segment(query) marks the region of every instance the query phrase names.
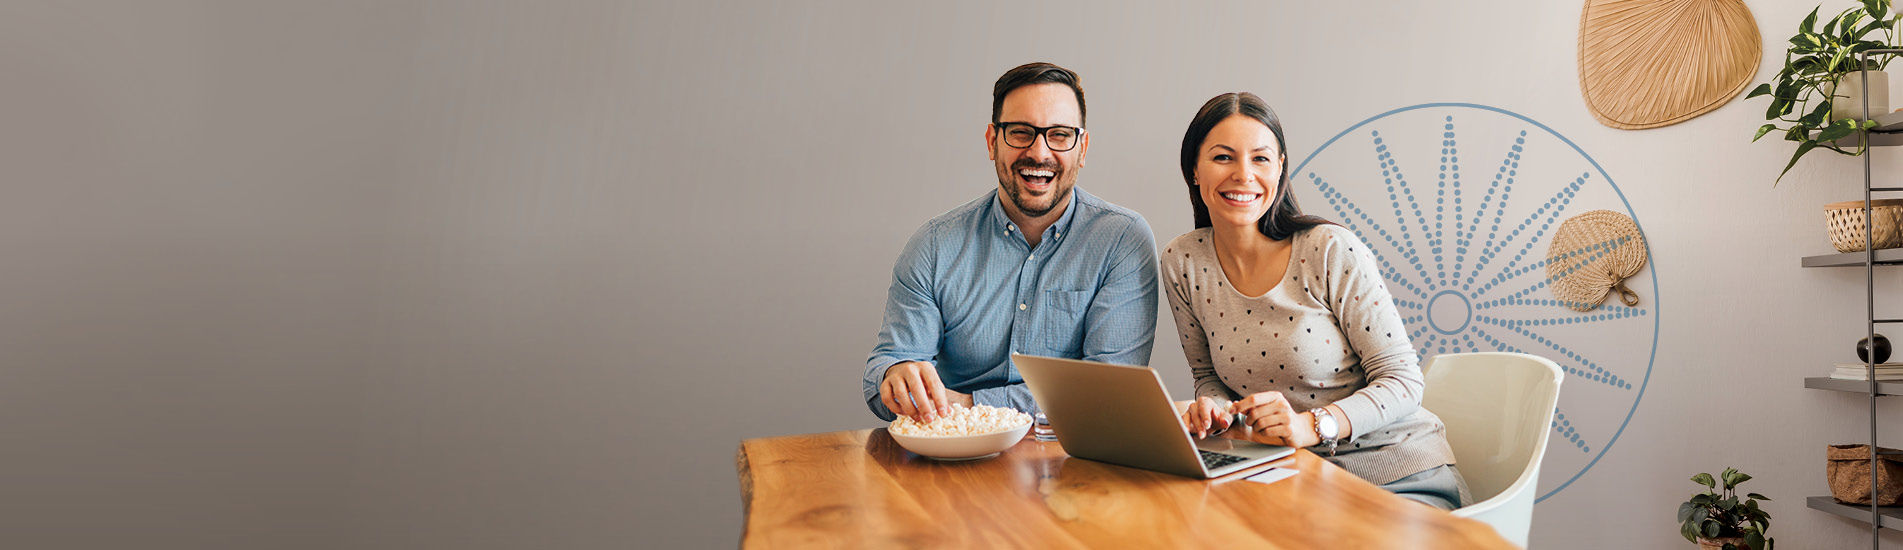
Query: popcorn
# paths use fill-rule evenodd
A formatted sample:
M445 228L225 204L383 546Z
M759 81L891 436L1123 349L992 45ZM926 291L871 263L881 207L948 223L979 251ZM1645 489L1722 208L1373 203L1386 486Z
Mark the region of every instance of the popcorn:
M889 431L902 435L917 437L956 437L989 434L1013 429L1030 423L1032 419L1030 415L1012 409L978 405L968 408L960 404L952 404L950 415L943 415L927 423L919 423L909 417L901 416L891 424Z

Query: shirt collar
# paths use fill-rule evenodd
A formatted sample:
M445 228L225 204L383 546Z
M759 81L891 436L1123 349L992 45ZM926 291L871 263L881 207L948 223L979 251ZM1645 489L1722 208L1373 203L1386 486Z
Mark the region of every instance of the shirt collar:
M1073 186L1065 207L1064 212L1057 221L1047 228L1043 239L1061 239L1062 235L1069 232L1069 226L1076 214L1079 197L1083 192L1080 188ZM991 192L991 198L988 209L992 219L996 220L998 230L1008 234L1017 232L1015 224L1011 220L1002 206L1002 200L1008 200L1001 196L1001 189L995 188Z

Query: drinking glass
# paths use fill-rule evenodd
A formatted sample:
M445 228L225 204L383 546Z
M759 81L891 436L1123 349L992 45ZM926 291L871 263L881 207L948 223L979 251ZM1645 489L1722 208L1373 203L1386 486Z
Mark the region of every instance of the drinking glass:
M1038 441L1051 442L1057 441L1057 437L1052 429L1049 421L1044 413L1039 412L1034 415L1032 430L1034 439Z

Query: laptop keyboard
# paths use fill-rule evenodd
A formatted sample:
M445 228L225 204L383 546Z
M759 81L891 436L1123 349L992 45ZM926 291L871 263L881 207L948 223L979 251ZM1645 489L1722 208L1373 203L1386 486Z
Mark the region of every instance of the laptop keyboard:
M1244 457L1198 449L1202 461L1206 468L1213 471L1218 468L1246 460L1248 460Z

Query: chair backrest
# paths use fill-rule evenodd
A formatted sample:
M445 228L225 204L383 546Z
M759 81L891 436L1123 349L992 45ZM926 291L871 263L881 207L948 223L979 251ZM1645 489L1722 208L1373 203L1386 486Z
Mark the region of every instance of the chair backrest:
M1426 387L1422 406L1440 417L1447 427L1446 435L1475 503L1455 513L1489 522L1505 536L1524 546L1530 526L1531 507L1541 459L1551 432L1563 372L1558 365L1542 357L1516 353L1490 352L1437 355L1425 368Z

